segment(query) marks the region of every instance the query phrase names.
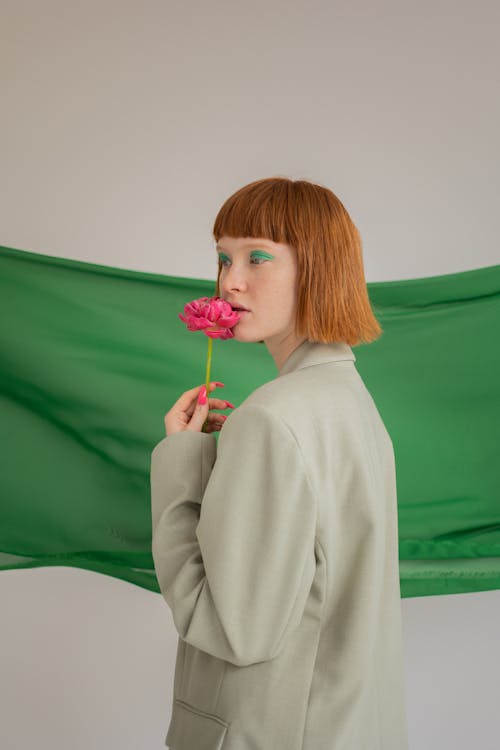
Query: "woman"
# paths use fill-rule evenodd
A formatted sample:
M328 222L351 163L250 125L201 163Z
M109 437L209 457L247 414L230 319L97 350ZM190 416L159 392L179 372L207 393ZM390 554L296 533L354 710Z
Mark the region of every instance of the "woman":
M213 396L206 399L203 385L185 391L165 416L166 436L153 450L151 459L152 549L158 581L179 634L172 713L165 744L175 750L407 750L399 576L396 483L393 445L376 407L357 370L351 345L373 341L382 333L368 300L359 234L342 203L329 189L306 181L272 177L245 186L224 203L213 226L219 261L217 294L235 306L247 308L232 331L240 342L264 342L276 364L277 377L256 389L227 417L209 410L227 408L227 402ZM218 444L213 433L221 429Z

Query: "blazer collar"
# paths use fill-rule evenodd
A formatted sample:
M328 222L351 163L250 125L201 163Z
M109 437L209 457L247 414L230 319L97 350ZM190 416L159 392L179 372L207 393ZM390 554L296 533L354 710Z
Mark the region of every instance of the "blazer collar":
M299 345L287 358L279 371L279 377L295 370L304 368L313 365L329 362L347 360L356 361L356 358L350 346L343 342L323 343L306 340Z

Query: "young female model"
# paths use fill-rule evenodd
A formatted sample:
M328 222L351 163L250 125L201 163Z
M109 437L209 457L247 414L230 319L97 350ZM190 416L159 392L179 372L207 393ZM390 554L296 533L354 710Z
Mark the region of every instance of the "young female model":
M166 436L155 447L151 455L152 551L160 590L171 610L179 638L174 678L172 714L165 744L173 750L407 750L398 551L397 497L393 444L374 402L356 368L352 345L374 341L383 332L370 307L364 274L360 236L342 203L329 189L304 180L271 177L244 186L224 203L213 226L219 261L217 295L246 311L232 330L238 342L265 342L279 374L253 391L226 419L209 409L226 409L226 402L214 396L203 399L203 385L184 392L165 416ZM221 429L218 443L212 433Z

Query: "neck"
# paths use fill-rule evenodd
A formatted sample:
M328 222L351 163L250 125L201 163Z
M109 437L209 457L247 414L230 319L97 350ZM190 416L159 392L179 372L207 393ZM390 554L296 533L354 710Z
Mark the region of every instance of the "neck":
M264 342L274 360L277 369L280 370L286 360L296 348L305 341L307 340L306 337L298 337L293 334L290 334L279 340L273 339L264 340Z

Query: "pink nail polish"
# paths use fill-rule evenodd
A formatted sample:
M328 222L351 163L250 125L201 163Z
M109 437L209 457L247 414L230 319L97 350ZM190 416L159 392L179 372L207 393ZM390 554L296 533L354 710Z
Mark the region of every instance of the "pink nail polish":
M234 406L235 405L230 402L226 400L225 402L228 407L235 408Z
M224 386L225 384L221 382L217 382L219 381L215 382L215 385L218 386Z
M206 386L203 386L199 394L198 399L198 403L202 405L203 405L207 402L206 393Z

